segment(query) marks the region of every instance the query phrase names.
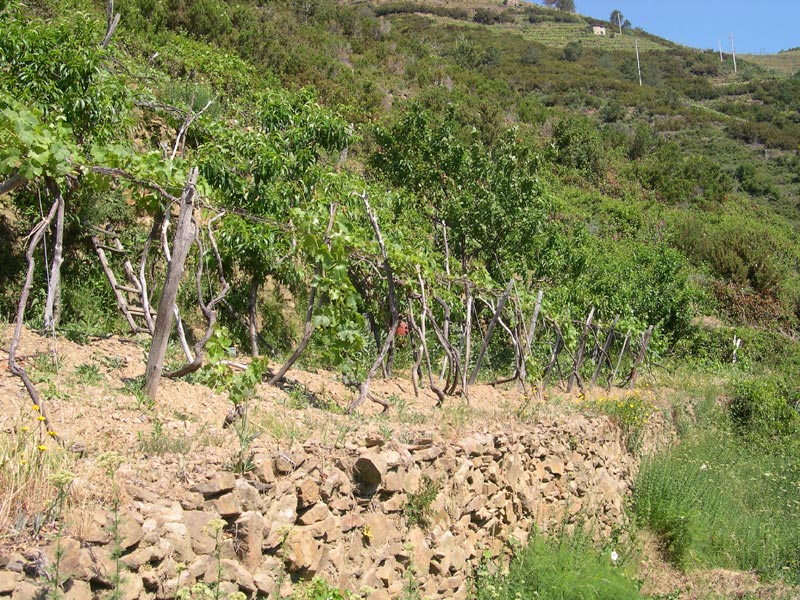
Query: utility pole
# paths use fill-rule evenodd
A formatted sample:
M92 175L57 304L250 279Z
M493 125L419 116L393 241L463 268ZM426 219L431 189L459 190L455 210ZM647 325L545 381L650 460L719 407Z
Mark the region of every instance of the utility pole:
M639 54L638 45L638 40L635 40L635 46L637 62L637 68L639 81L639 85L642 86L642 82L641 69Z
M622 25L621 20L622 14L618 11L617 10L618 23L620 36L622 33Z
M733 58L734 72L737 73L737 67L735 50L734 43L734 38L732 33L731 32L730 37L732 53Z
M718 46L719 50L720 62L722 63L724 59L723 58L723 53L720 40L718 40Z

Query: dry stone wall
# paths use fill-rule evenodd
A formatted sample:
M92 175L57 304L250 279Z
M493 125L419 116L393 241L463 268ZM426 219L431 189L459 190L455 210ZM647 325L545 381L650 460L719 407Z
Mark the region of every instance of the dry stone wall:
M117 514L99 506L82 511L82 525L62 538L59 577L65 580L66 600L99 597L114 585L113 546L121 550L124 598L168 599L199 582L219 586L223 593L242 592L249 597L288 597L298 582L320 576L333 585L376 599L397 598L413 576L423 598L468 598L470 573L487 552L496 557L507 549L511 537L524 544L533 528L548 530L585 522L598 537L606 536L624 519L623 506L634 466L615 429L606 418L575 417L470 433L452 441L439 437L403 442L368 436L337 450L311 441L286 451L261 451L253 457L254 469L242 476L220 470L197 478L187 475L179 498L162 498L139 486L127 485L127 500ZM0 554L0 596L22 600L36 597L46 586L57 556L53 540L26 551Z

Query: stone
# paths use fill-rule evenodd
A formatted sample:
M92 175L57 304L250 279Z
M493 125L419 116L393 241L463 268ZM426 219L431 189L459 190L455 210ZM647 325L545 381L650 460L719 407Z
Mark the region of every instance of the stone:
M162 547L156 546L146 546L148 547L139 548L121 558L122 563L132 571L139 571L144 564L154 563L163 560L166 554Z
M71 584L68 590L66 590L63 596L63 600L92 600L92 593L90 584L88 582L79 580L71 580Z
M106 544L112 539L106 528L108 526L109 520L105 510L100 507L96 506L81 512L78 523L78 536L81 541L91 544Z
M252 575L240 564L236 560L222 559L219 564L212 560L203 577L203 581L208 584L212 584L220 582L220 590L223 582L230 582L250 593L254 592L256 588ZM234 592L239 590L235 588Z
M386 513L391 513L398 512L402 511L405 507L408 501L406 494L395 494L387 500L383 502L383 508Z
M180 500L181 507L185 510L198 510L202 508L204 502L204 498L202 494L195 492L189 492L191 491L185 493L185 494Z
M144 586L143 579L140 575L128 573L123 575L122 600L137 600L143 597L144 591Z
M365 514L364 520L365 522L363 527L364 537L368 540L370 547L379 547L389 541L390 524L386 515L376 512Z
M262 594L271 597L277 584L277 579L278 579L274 570L268 570L260 569L253 574L253 581L260 596Z
M233 492L229 493L226 493L216 498L206 501L206 509L216 511L220 516L232 518L238 516L242 511L242 505L237 496Z
M274 483L276 479L274 469L272 458L266 454L260 453L255 455L253 459L254 469L254 473L258 480L263 483L268 484Z
M320 501L320 488L319 484L309 477L304 477L296 484L296 492L298 500L298 504L301 509L309 507Z
M358 458L353 469L353 480L358 484L360 494L364 496L372 496L377 491L386 475L387 471L387 463L386 458L379 453L368 453Z
M311 525L323 521L332 515L328 508L324 503L317 503L298 516L297 521L300 525Z
M222 472L204 482L198 483L191 487L189 491L200 493L207 499L229 492L234 489L236 479L232 472Z
M294 524L297 518L297 511L298 499L296 493L288 493L276 498L270 503L267 504L267 511L264 516L266 521L272 530L282 526Z
M353 529L364 527L363 526L365 522L364 519L361 515L349 513L342 517L341 524L342 532L347 532Z
M29 582L23 581L18 584L11 596L11 600L39 600L42 598L46 597L47 591L46 589Z
M273 464L275 473L279 475L286 475L294 471L298 465L295 458L291 455L286 453L282 453L275 456Z
M120 548L125 551L140 543L144 535L143 527L138 523L130 513L121 515L117 528L118 540Z
M10 594L17 586L18 582L22 580L23 576L22 574L9 571L0 571L0 595L5 594Z
M205 554L209 554L213 552L216 544L214 536L207 530L207 525L212 519L217 518L216 513L209 511L186 511L184 514L184 523L188 531L192 549L198 555Z
M125 490L134 500L153 504L158 501L158 496L152 492L139 486L131 484L125 485Z
M291 530L285 543L286 549L284 559L290 572L303 571L312 576L320 571L327 562L328 546L319 544L310 532L296 528Z
M261 561L262 555L262 548L264 537L264 520L260 513L254 511L250 511L242 514L236 521L234 530L237 543L235 546L238 557L242 562L245 568L251 571L255 569Z
M241 506L244 511L256 511L261 509L262 499L256 487L251 484L244 479L240 478L236 480L234 491L234 494L239 501Z

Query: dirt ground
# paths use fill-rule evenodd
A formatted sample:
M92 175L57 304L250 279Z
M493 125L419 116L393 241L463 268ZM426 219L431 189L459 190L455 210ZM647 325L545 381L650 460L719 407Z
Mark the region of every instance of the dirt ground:
M80 345L61 337L52 339L24 329L17 360L32 376L49 410L55 432L70 450L61 450L44 429L20 380L9 373L7 361L12 328L0 329L0 434L10 439L28 430L37 442L48 446L47 452L62 452L62 463L76 474L73 511L93 501L109 500L108 480L101 475L103 453L113 452L123 457L117 472L124 489L142 489L161 497L176 498L188 473L208 472L224 468L241 448L235 429L222 427L231 405L226 396L199 384L161 379L157 401L150 405L136 389L136 381L144 372L148 340L111 337ZM247 416L257 435L248 452L289 450L293 444L310 442L341 447L363 445L366 439L393 436L407 442L425 438L454 440L467 432L484 428L488 424L516 429L545 416L567 419L572 412L591 410L592 399L610 396L604 389L569 396L558 389L526 396L513 384L498 388L481 384L470 388L468 401L459 397L449 398L443 408L436 407L436 395L425 389L416 394L408 376L375 381L370 391L391 404L388 414L381 414L381 407L367 400L352 417L345 412L356 393L331 372L293 370L288 375L291 384L281 389L261 384ZM638 573L646 593L689 600L705 598L786 597L786 590L760 582L754 574L720 570L683 573L664 562L656 540L642 532L638 536ZM0 548L24 545L23 537L0 533ZM659 394L652 390L643 390L655 405L659 406ZM648 437L663 440L663 423ZM0 504L8 503L8 490L0 490ZM614 391L612 399L628 392Z

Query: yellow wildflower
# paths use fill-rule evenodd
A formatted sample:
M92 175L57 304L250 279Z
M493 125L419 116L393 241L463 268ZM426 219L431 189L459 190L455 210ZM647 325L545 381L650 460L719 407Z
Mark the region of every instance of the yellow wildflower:
M52 430L48 430L47 432L50 437L56 437L56 432Z
M41 452L43 452L47 450L47 446L43 444L41 444L37 446L37 449Z
M40 415L37 418L38 421L42 422L46 420L44 416Z
M40 411L40 406L37 404L33 404L32 406L32 410L36 411L36 412Z
M22 426L21 429L22 432L25 433L29 431L29 427L27 426Z

